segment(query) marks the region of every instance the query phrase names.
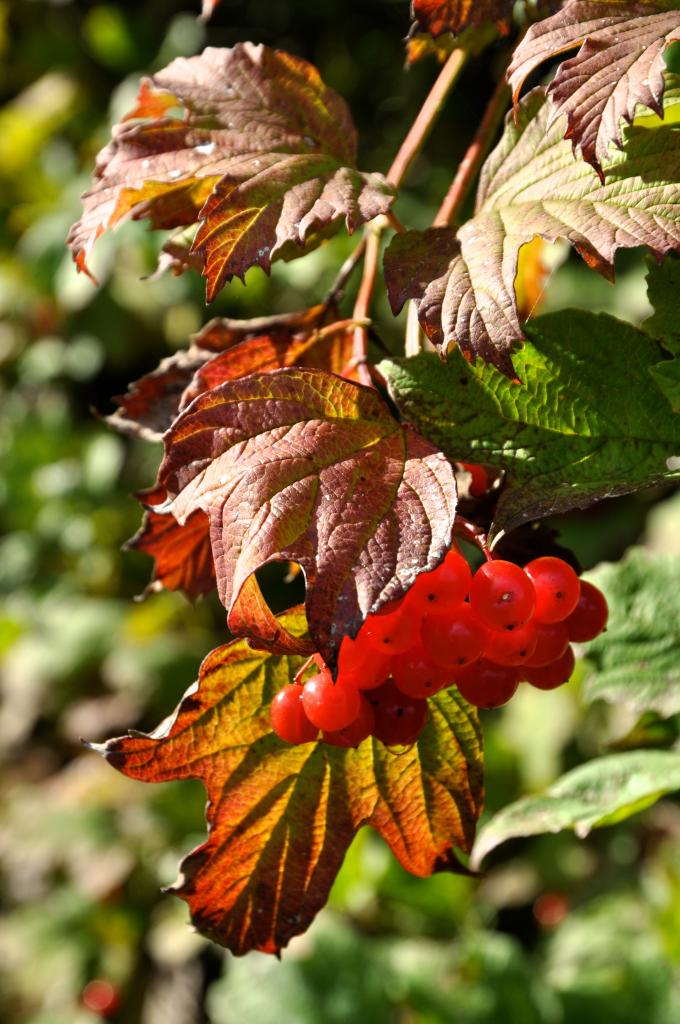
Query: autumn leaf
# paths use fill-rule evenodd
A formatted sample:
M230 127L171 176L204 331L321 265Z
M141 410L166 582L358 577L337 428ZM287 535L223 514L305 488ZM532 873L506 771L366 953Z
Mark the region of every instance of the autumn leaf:
M394 192L383 176L356 171L357 139L349 110L341 97L323 83L316 69L304 60L262 45L241 42L231 49L207 48L199 57L179 58L142 84L136 107L112 132L112 140L97 158L94 187L84 195L83 215L70 231L69 240L77 266L86 271L88 255L100 233L126 219L148 218L153 228L183 227L200 222L191 252L203 261L209 300L234 275L242 278L249 267L258 264L268 273L275 255L303 248L309 239L338 228L343 218L350 232L365 222L389 210Z
M497 23L506 29L510 21L515 0L412 0L412 16L414 20L412 31L427 32L435 38L445 33L459 34L466 28L480 26L487 23Z
M182 524L199 508L209 515L219 595L227 609L230 628L234 629L232 612L242 587L256 570L271 560L298 561L306 576L306 604L311 640L329 664L334 665L343 635L355 635L368 613L404 594L419 573L436 567L450 545L456 502L455 479L451 465L435 447L397 422L377 392L319 370L293 368L249 376L223 384L196 398L165 436L165 455L158 477L170 500L156 511L170 513Z
M536 236L550 241L566 237L591 266L611 280L617 249L646 245L657 258L680 247L680 132L677 125L660 123L652 128L635 125L624 129L623 151L613 153L604 185L592 167L574 157L560 121L549 126L551 113L544 91L537 88L520 105L517 126L508 118L503 138L484 165L474 217L459 229L434 228L395 235L385 255L385 273L392 309L396 314L407 299L416 299L421 326L442 355L455 343L468 359L482 358L513 378L511 350L523 337L514 289L520 247Z
M152 582L147 589L151 592L162 589L183 591L192 599L208 592L215 588L215 578L209 534L209 524L206 514L197 510L181 526L172 515L158 513L150 509L145 514L142 526L138 532L126 545L126 549L140 551L153 557L155 562Z
M454 690L441 692L429 701L430 719L416 745L396 753L372 739L349 751L319 743L290 746L270 732L269 706L275 693L292 678L303 659L255 652L240 640L214 650L203 662L198 683L189 689L174 716L149 736L138 733L97 746L109 763L131 778L154 782L193 778L203 781L208 793L209 838L183 861L173 892L188 903L195 928L238 955L255 949L274 954L307 928L323 904L357 829L369 824L383 836L404 868L424 877L435 871L460 869L455 850L470 851L482 801L482 748L477 714ZM286 630L295 633L304 627L304 616L296 610L280 618Z
M549 128L562 113L567 115L566 134L577 151L602 174L602 167L608 161L610 143L622 144L622 123L632 123L638 104L643 104L662 117L664 88L664 50L674 41L680 40L680 10L660 10L654 3L570 0L561 10L551 17L532 26L515 51L508 75L516 103L524 81L542 62L580 46L577 54L561 63L547 91L554 108L546 124Z
M117 397L117 410L106 418L107 423L119 432L151 441L160 441L178 415L198 395L222 383L256 372L263 372L293 365L317 367L357 380L357 370L353 360L353 321L338 321L336 311L322 304L299 312L246 320L218 318L211 321L193 336L191 347L164 359L156 369L132 384L126 395Z

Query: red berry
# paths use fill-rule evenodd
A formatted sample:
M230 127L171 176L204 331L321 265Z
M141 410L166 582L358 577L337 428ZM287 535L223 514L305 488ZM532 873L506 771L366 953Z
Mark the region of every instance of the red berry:
M461 695L470 703L481 708L495 708L507 703L517 690L520 676L518 670L513 667L499 665L484 659L458 673L456 679L456 684Z
M323 733L323 740L332 745L347 748L356 747L373 733L375 722L375 715L373 707L364 696L360 696L360 709L357 718L343 729L336 731Z
M374 736L387 746L409 745L415 742L423 729L428 715L427 701L409 697L388 682L383 686L371 692L369 699L373 705L375 714Z
M484 467L477 464L460 463L461 468L470 474L471 478L469 489L470 494L474 497L480 497L488 491L489 487L489 478L487 472Z
M112 1016L120 1008L120 996L118 990L110 981L103 979L95 979L87 983L82 993L82 1002L86 1009L102 1018Z
M525 668L523 674L527 681L533 686L542 690L549 690L559 687L568 681L574 671L575 661L573 649L569 646L565 652L556 660L543 667Z
M535 623L537 642L534 652L523 664L533 668L543 667L556 660L564 654L569 644L569 636L566 623L560 621L559 623L545 624Z
M422 644L429 657L450 670L463 667L473 662L482 655L486 641L486 629L476 618L469 604L461 602L454 611L425 616L422 628Z
M413 698L422 699L429 697L452 682L452 672L430 659L423 647L419 646L392 658L392 676L395 686L403 693Z
M367 617L360 633L361 639L385 654L391 655L401 653L416 645L420 639L420 619L406 603L401 601L392 601L378 612Z
M270 715L272 729L280 738L289 743L298 744L314 741L317 737L318 728L310 722L306 715L302 702L303 687L292 684L284 687L277 693L272 702Z
M306 714L310 721L320 729L333 732L341 730L351 724L359 716L360 706L360 694L354 686L334 683L330 672L323 672L309 678L303 686L302 703Z
M533 560L525 566L524 570L533 582L536 594L535 621L543 623L553 623L563 621L574 609L578 603L580 592L580 581L572 567L562 559L551 556L545 556Z
M533 615L535 604L535 592L532 582L522 569L513 563L502 560L493 560L483 564L474 576L470 591L470 604L477 618L494 629L513 629L527 622Z
M418 610L424 613L434 610L454 607L464 600L469 591L472 575L469 565L462 555L453 550L448 553L440 566L431 572L420 574L406 597L412 609L416 605Z
M484 654L485 658L500 665L509 666L518 666L529 663L537 645L537 628L532 621L511 630L488 630Z
M354 640L347 636L343 639L339 654L338 669L338 684L349 684L360 689L371 689L382 684L389 675L390 663L390 655L379 650L368 641L364 634L360 633Z
M573 611L566 621L566 625L570 640L577 642L586 642L592 640L605 629L608 618L608 606L605 596L597 587L585 580L581 580L581 591L578 603Z

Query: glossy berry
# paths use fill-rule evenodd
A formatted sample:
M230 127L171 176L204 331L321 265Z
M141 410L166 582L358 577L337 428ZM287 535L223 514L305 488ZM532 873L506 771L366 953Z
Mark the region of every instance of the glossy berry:
M483 564L474 576L470 591L470 604L477 618L490 627L496 629L514 629L528 621L533 615L536 600L533 583L523 570L513 563L502 560L493 560Z
M359 713L355 720L343 729L333 732L323 732L323 740L332 745L347 748L356 747L373 733L375 722L375 712L367 697L361 696Z
M343 639L340 651L338 665L338 684L351 685L362 690L371 689L382 684L389 675L390 661L390 655L376 648L366 637L363 632L354 640L347 636Z
M343 729L356 719L360 711L360 694L354 686L334 683L330 672L325 671L309 678L304 684L302 696L302 705L309 720L320 729L335 732Z
M535 624L535 629L537 641L533 654L523 663L530 667L543 667L560 658L565 652L569 644L569 636L565 622L548 624Z
M537 622L552 623L563 621L576 607L580 594L580 581L572 567L562 559L551 556L545 556L533 560L525 566L524 570L533 582L536 594L536 603L534 617Z
M394 684L401 692L413 698L424 699L432 695L452 683L452 671L431 660L423 647L419 646L392 658L392 668L391 672Z
M440 566L431 572L419 575L407 596L408 605L426 614L431 611L453 608L467 597L472 579L472 572L465 558L456 551L450 551Z
M310 722L306 715L302 702L303 687L295 684L285 686L275 695L271 707L271 727L278 737L287 742L294 744L300 744L314 741L318 734L318 728Z
M478 707L487 709L499 707L509 701L518 688L520 676L517 669L509 666L501 666L484 659L457 673L456 684L461 695L470 703Z
M369 698L375 711L375 723L373 735L387 746L410 745L416 741L424 726L428 716L427 701L410 697L388 682L382 687L371 692Z
M367 617L360 633L361 638L384 654L391 655L403 652L416 645L420 639L420 617L414 614L408 603L400 601L392 601L378 612Z
M566 621L566 625L570 640L577 642L586 642L592 640L605 629L608 618L608 605L605 597L599 589L587 581L581 580L581 591L578 603L573 611Z
M542 690L549 690L559 687L568 681L574 671L575 661L573 649L569 646L560 658L543 667L531 668L527 667L523 671L524 678L533 686Z
M460 463L461 468L470 474L471 478L469 488L471 496L476 497L480 497L488 491L489 487L489 478L487 472L484 467L477 464Z
M449 669L459 669L477 660L483 654L487 632L484 627L476 618L469 604L461 602L454 610L431 615L424 619L422 629L422 639L423 647L429 657Z
M484 658L505 666L519 666L528 663L536 648L537 642L537 627L531 621L513 630L487 630Z

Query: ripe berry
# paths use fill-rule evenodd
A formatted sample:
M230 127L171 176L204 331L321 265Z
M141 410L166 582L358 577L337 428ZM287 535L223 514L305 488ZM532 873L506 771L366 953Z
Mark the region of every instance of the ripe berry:
M608 618L608 606L605 596L597 587L585 580L581 580L581 591L578 603L565 623L567 628L570 640L577 642L586 642L592 640L605 629Z
M537 628L532 621L511 630L487 630L486 641L483 657L497 664L507 666L518 666L529 663L537 644Z
M494 629L513 629L523 624L532 617L535 605L535 593L533 584L523 570L513 563L502 560L493 560L482 565L474 576L470 591L470 604L476 616L485 624Z
M378 612L367 617L361 631L361 638L384 654L391 655L401 653L416 645L420 638L420 618L416 616L406 602L392 601Z
M471 569L463 556L456 551L451 550L440 566L431 572L419 575L407 596L407 602L411 608L417 607L418 611L425 613L434 610L453 608L467 597L472 579Z
M474 497L480 497L488 491L489 487L489 478L487 472L484 467L477 464L460 463L461 468L470 474L471 478L469 489L470 494Z
M537 640L534 652L523 664L533 668L543 667L560 658L565 652L569 643L569 636L565 622L548 624L535 624L535 629Z
M451 670L463 667L473 662L482 655L486 641L486 629L476 618L469 604L461 602L454 610L426 616L423 622L422 630L423 646L430 658Z
M565 652L558 659L543 667L525 668L523 674L527 681L533 686L542 690L549 690L559 687L568 681L574 671L575 661L573 649L569 646Z
M323 733L323 740L332 745L347 748L356 747L373 733L375 722L375 715L373 707L364 696L360 696L360 709L357 718L343 729L332 732L327 731Z
M339 654L338 669L338 684L350 685L363 690L371 689L382 684L389 675L390 661L390 656L377 648L370 643L362 631L354 640L347 636L343 639Z
M456 675L456 684L461 695L470 703L481 708L495 708L507 703L517 690L520 676L518 670L512 667L499 665L484 659L465 669Z
M326 671L308 678L304 685L302 696L302 704L309 720L320 729L335 732L347 727L357 718L360 710L360 694L354 686L334 683L330 672Z
M537 622L550 623L563 621L574 609L578 603L580 592L580 581L574 570L562 559L551 556L545 556L533 560L526 565L524 570L533 582L536 594L536 605L534 615Z
M310 722L306 715L302 701L303 688L298 685L292 684L284 687L277 693L272 702L270 715L272 729L282 740L294 744L299 744L313 741L317 738L318 728Z
M419 646L392 658L392 677L395 685L403 693L413 698L422 699L429 697L452 682L452 671L431 660L423 647Z
M415 742L423 729L428 716L427 701L411 698L389 683L388 683L371 693L369 698L374 707L375 717L374 736L387 746L409 745Z

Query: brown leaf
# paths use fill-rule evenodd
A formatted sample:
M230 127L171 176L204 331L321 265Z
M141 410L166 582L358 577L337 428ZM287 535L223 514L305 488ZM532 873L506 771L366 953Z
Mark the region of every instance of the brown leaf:
M455 508L455 480L450 463L428 442L400 426L376 392L320 370L290 368L228 382L195 399L165 436L166 453L158 475L170 498L167 508L181 523L199 507L209 515L219 594L227 609L230 628L232 607L248 577L270 560L298 561L306 576L308 626L314 645L333 666L344 634L355 635L367 614L406 592L418 574L436 567L450 544Z
M516 103L524 81L542 62L580 46L576 56L563 61L548 89L553 108L548 127L562 114L567 114L566 137L571 139L573 147L602 174L602 166L608 160L610 143L622 144L622 124L633 122L637 104L643 104L659 115L663 116L664 73L663 51L674 41L680 40L680 10L658 10L652 3L570 0L557 14L532 26L515 51L508 75Z
M422 327L442 356L455 343L471 361L480 356L513 378L511 348L523 339L514 290L520 248L536 236L552 242L561 237L569 240L589 265L613 280L615 255L619 248L646 246L658 257L680 248L680 136L673 126L625 128L622 153L616 150L607 166L604 184L591 166L575 158L558 122L549 127L550 109L543 90L537 88L519 106L519 124L507 120L504 136L485 164L480 181L475 216L458 230L438 228L395 235L385 255L385 275L392 308L396 314L406 299L415 299Z
M412 0L412 15L414 22L411 32L427 32L435 38L447 32L456 35L469 27L477 27L487 23L496 23L506 29L511 19L515 0Z
M126 394L116 398L117 410L106 418L106 422L120 433L150 441L159 441L177 416L182 397L194 378L195 373L210 356L193 346L187 350L181 350L162 360L156 369L130 385Z
M201 222L192 250L204 261L209 299L233 275L241 276L255 263L269 271L273 257L283 252L287 256L338 227L343 218L349 231L389 209L395 195L383 176L356 171L356 132L344 100L324 84L314 66L287 53L243 42L230 49L206 49L199 57L179 58L149 79L143 80L136 107L129 116L113 128L111 143L98 155L93 188L85 194L83 216L73 227L68 239L79 268L86 271L87 258L99 234L127 218L149 218L153 227L173 228Z
M430 700L430 719L417 743L398 754L372 739L349 751L314 742L295 747L280 741L269 729L269 706L275 693L293 678L303 659L256 653L241 640L214 650L201 665L199 682L188 691L174 716L150 736L140 734L110 741L97 747L111 764L129 777L151 782L191 778L202 780L208 792L209 838L185 859L173 891L188 903L195 928L238 955L256 949L274 954L307 928L324 903L353 836L364 824L378 829L406 870L423 877L437 870L460 870L455 850L470 850L482 802L482 762L481 735L476 712L453 691L443 691ZM279 618L285 631L295 633L304 627L304 615L295 610Z
M181 524L171 515L149 510L145 514L142 526L136 535L126 544L126 548L143 552L154 558L155 562L152 582L148 589L152 591L163 589L175 591L182 589L192 600L215 589L215 575L210 541L208 516L199 510L188 517L185 523Z

